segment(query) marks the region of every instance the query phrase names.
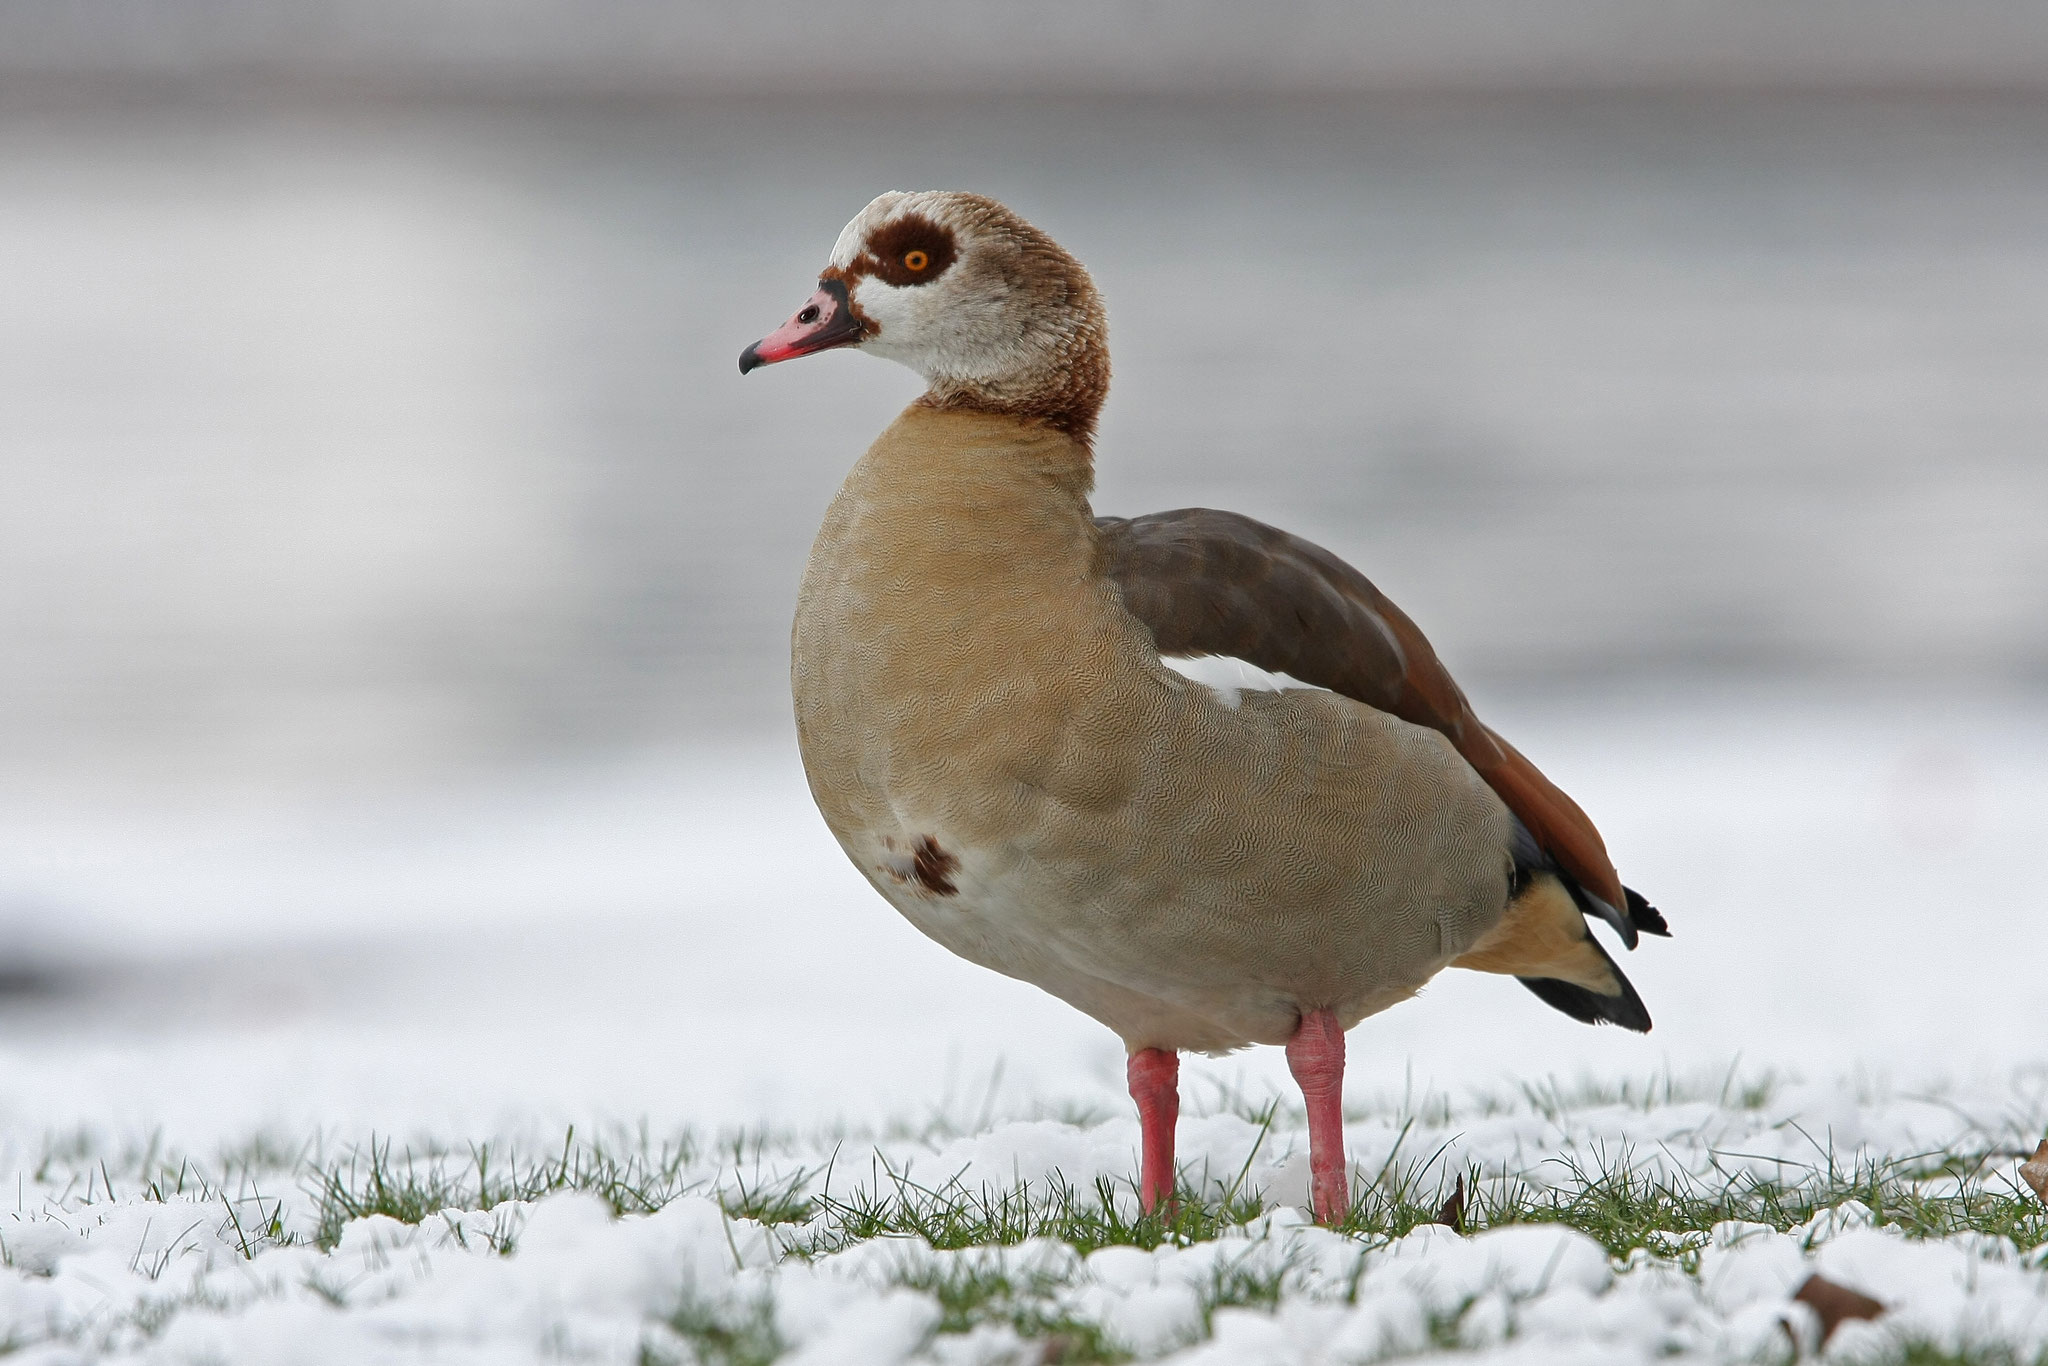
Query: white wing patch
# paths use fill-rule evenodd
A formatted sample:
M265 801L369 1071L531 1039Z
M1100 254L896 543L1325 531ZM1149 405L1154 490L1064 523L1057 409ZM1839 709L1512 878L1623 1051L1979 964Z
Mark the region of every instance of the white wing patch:
M1224 706L1234 710L1239 706L1243 692L1277 692L1289 690L1326 690L1283 673L1270 672L1237 657L1225 655L1161 656L1161 663L1187 678L1212 690Z

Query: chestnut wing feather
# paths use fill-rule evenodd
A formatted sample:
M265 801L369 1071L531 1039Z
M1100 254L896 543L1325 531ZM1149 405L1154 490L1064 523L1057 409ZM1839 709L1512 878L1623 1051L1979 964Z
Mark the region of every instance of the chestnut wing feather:
M1353 567L1317 545L1245 516L1194 507L1129 519L1097 518L1102 570L1120 588L1126 609L1149 629L1162 656L1228 655L1336 692L1412 723L1440 731L1526 826L1540 847L1586 890L1616 909L1630 905L1596 827L1573 800L1481 721L1415 624Z

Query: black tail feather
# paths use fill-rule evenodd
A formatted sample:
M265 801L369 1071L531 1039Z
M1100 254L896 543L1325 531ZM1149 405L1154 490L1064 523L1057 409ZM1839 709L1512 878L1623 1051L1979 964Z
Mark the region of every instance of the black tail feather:
M1578 985L1551 978L1517 978L1523 985L1545 1003L1579 1021L1587 1024L1612 1023L1635 1032L1648 1033L1652 1026L1651 1016L1632 984L1595 940L1595 948L1606 961L1621 989L1620 996L1608 996Z
M1663 915L1634 889L1623 887L1625 906L1617 909L1589 893L1544 851L1520 820L1514 822L1511 861L1510 901L1519 896L1537 873L1555 875L1585 917L1607 921L1631 951L1636 947L1639 932L1669 938L1671 931ZM1612 997L1560 979L1517 977L1518 981L1547 1004L1584 1024L1612 1023L1636 1032L1649 1033L1653 1022L1637 991L1596 938L1589 933L1588 940L1606 963L1620 987L1620 994Z
M1549 872L1557 876L1585 915L1611 924L1631 951L1636 947L1638 932L1670 938L1671 932L1663 914L1636 890L1623 886L1625 906L1616 909L1587 891L1544 850L1524 824L1517 818L1512 826L1510 851L1511 865L1509 901L1519 897L1534 873Z
M1640 894L1631 888L1623 887L1627 903L1626 911L1632 924L1642 932L1663 937L1670 937L1670 930L1664 916Z

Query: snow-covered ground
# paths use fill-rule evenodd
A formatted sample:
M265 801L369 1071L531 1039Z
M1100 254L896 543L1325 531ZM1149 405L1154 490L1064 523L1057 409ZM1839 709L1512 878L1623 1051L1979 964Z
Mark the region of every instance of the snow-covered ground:
M467 1361L667 1359L678 1306L729 1317L772 1299L772 1332L812 1360L1003 1359L1010 1328L933 1335L941 1307L907 1265L981 1255L1062 1288L1047 1303L1133 1351L1221 1361L1349 1361L1461 1342L1516 1360L1637 1360L1673 1351L1726 1360L1779 1350L1786 1289L1813 1268L1895 1306L1880 1328L1842 1330L1830 1351L1872 1348L1880 1332L2048 1350L2048 1277L2039 1254L1978 1237L1908 1243L1846 1208L1802 1234L1727 1227L1618 1263L1578 1234L1517 1227L1462 1240L1428 1228L1382 1247L1297 1226L1287 1207L1300 1156L1285 1118L1261 1146L1241 1102L1285 1092L1273 1050L1187 1064L1183 1161L1266 1191L1277 1211L1258 1228L1152 1254L1029 1244L1002 1254L935 1254L898 1239L809 1261L776 1254L792 1233L722 1216L708 1196L740 1182L874 1180L874 1151L934 1181L1128 1180L1136 1147L1115 1040L1057 1002L953 960L893 917L847 866L816 818L788 747L764 743L427 793L182 799L55 788L0 813L9 992L0 1015L0 1150L17 1199L1 1220L0 1322L34 1362L116 1351L158 1361ZM1668 910L1676 933L1624 960L1658 1022L1648 1039L1575 1025L1499 979L1457 974L1350 1036L1351 1158L1369 1179L1409 1119L1403 1156L1541 1182L1626 1161L1697 1175L1739 1169L1788 1180L1818 1164L1993 1153L1983 1178L1996 1187L2048 1124L2048 973L2043 973L2038 857L2048 820L2048 712L2029 704L1817 703L1751 695L1589 711L1504 710L1495 720L1599 817L1627 878ZM537 1155L574 1124L583 1135L697 1136L664 1210L619 1221L575 1193L405 1227L379 1217L346 1226L330 1252L307 1241L323 1214L305 1164L389 1141L398 1153L490 1143ZM1220 1261L1286 1264L1282 1311L1224 1307L1208 1347L1191 1345ZM1658 1077L1683 1082L1669 1103L1557 1105L1584 1077L1643 1096ZM147 1199L164 1153L215 1184ZM1760 1109L1714 1079L1779 1079ZM736 1159L715 1137L769 1131Z
M16 1151L19 1210L0 1221L10 1272L0 1277L0 1309L25 1362L756 1362L781 1349L808 1363L1041 1362L1063 1342L1177 1362L1362 1363L1455 1349L1492 1362L1783 1361L1816 1345L1820 1323L1791 1298L1812 1274L1877 1298L1887 1310L1876 1322L1846 1322L1829 1343L1829 1360L1895 1360L1907 1344L2028 1363L2048 1352L2048 1249L1976 1232L1910 1240L1854 1199L1837 1200L1788 1230L1732 1218L1658 1238L1620 1258L1587 1234L1553 1224L1516 1224L1465 1237L1432 1223L1395 1238L1350 1238L1309 1226L1298 1208L1308 1175L1299 1133L1214 1113L1182 1122L1182 1161L1193 1186L1263 1192L1267 1210L1202 1241L1080 1249L1057 1238L939 1251L917 1236L876 1237L818 1256L797 1255L821 1222L764 1224L727 1209L748 1188L805 1197L891 1189L895 1181L965 1192L1128 1181L1136 1122L1011 1121L952 1139L820 1136L686 1155L670 1173L666 1204L620 1217L595 1194L572 1191L403 1221L376 1213L322 1230L319 1192L280 1155L242 1154L236 1172L174 1164L149 1154L164 1188L145 1191L135 1153ZM1358 1179L1416 1167L1516 1177L1537 1188L1626 1167L1711 1190L1744 1176L1796 1181L1833 1161L1846 1170L1887 1153L1994 1150L2048 1120L2048 1077L2038 1069L2015 1083L1924 1098L1833 1084L1787 1086L1755 1105L1712 1099L1377 1114L1351 1123L1346 1141ZM459 1176L475 1158L458 1154L443 1164ZM361 1169L336 1163L365 1194Z

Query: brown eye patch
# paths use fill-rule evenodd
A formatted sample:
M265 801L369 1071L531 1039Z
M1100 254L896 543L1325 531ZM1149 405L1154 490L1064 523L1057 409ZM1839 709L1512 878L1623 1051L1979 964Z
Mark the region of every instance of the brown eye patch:
M952 231L917 214L906 214L873 233L867 244L866 260L861 263L868 273L891 285L900 287L926 283L940 276L956 259L957 249Z

